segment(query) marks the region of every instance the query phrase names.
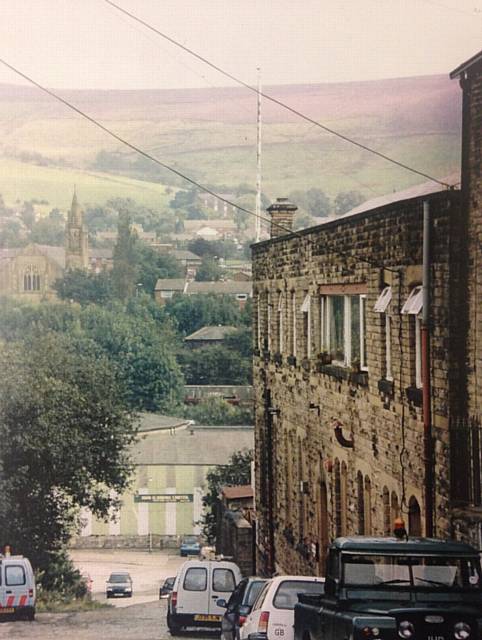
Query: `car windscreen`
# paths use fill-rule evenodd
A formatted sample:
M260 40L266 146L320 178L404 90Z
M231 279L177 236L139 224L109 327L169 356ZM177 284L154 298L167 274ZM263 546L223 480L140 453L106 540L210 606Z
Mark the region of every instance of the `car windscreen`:
M273 600L273 604L275 608L293 610L298 601L298 593L307 593L324 594L324 583L312 581L292 580L287 580L280 583Z
M249 586L242 603L247 605L252 606L262 589L265 583L262 579L258 581L253 581Z
M193 536L189 537L185 537L182 542L182 544L187 544L191 545L193 544L197 544L198 542L197 538Z
M443 590L459 590L480 591L482 587L482 577L480 571L480 565L477 558L468 558L452 556L405 556L391 555L343 554L342 558L343 574L343 582L345 586L363 586L405 588L413 588L417 589L432 588Z
M112 574L109 578L108 582L113 583L124 583L130 581L130 578L128 574Z

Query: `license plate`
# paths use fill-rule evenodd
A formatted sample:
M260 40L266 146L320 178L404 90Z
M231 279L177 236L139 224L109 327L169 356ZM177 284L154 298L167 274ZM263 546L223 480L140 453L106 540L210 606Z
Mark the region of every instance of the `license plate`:
M13 607L9 607L7 608L0 608L0 614L11 614L15 612L15 610Z
M208 615L198 614L194 616L194 620L196 621L211 622L219 622L222 620L222 616L216 615Z

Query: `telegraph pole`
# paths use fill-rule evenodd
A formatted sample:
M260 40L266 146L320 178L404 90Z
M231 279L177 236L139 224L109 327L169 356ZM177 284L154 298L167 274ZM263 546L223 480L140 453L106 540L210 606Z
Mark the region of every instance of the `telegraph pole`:
M259 242L261 235L261 166L261 153L262 149L261 126L261 72L258 66L257 99L257 163L256 186L256 200L255 211L256 215L255 220L255 242Z

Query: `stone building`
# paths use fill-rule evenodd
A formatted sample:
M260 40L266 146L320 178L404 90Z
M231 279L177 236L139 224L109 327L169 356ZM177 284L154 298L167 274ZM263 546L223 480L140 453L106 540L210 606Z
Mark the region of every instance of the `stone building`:
M482 222L481 176L481 54L453 72L464 77L464 153L462 190L447 189L432 183L367 204L342 217L296 233L290 232L296 207L282 198L268 209L272 218L271 239L253 246L253 288L255 331L254 381L256 413L256 479L258 568L266 573L324 573L324 553L329 540L342 534L389 534L395 517L402 515L411 535L461 536L480 544L482 514L480 400L482 389L482 320L476 318L482 286L477 280ZM429 221L424 236L430 239L427 320L423 315L423 270L424 210Z
M83 215L82 209L74 192L71 208L68 214L65 232L65 243L64 247L44 245L33 243L21 248L0 249L0 295L8 295L34 302L47 299L52 299L56 297L56 293L53 287L55 281L63 276L67 269L88 269L96 273L112 267L112 250L96 249L89 250L88 243L88 234Z

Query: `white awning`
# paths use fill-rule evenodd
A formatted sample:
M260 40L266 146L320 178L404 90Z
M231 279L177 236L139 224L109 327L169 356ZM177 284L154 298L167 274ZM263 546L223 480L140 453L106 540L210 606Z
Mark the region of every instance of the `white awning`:
M383 289L376 302L374 306L374 312L379 313L385 313L391 301L392 297L392 291L391 286L388 286Z
M401 313L406 314L418 315L421 311L423 306L423 293L422 286L416 286L411 292L405 303L402 308Z

